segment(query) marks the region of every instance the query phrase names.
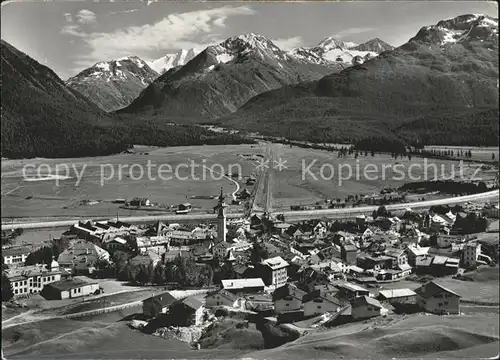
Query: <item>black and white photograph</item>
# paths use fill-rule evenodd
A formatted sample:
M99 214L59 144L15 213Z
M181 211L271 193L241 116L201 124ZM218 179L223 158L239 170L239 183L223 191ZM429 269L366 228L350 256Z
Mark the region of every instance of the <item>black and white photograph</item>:
M498 359L500 352L499 199L499 96L498 3L493 1L333 1L1 0L1 116L2 360L171 359L277 360L328 359Z

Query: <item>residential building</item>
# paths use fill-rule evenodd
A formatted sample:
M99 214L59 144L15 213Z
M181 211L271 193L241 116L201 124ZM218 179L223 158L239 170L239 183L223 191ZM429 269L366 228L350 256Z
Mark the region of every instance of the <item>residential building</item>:
M320 239L324 239L327 235L328 234L328 230L327 226L324 221L319 221L315 226L313 229L313 233Z
M253 247L253 244L245 241L232 242L224 241L218 243L214 245L212 249L214 256L219 259L223 259L227 257L230 251L237 252L249 250Z
M4 264L10 266L8 267L23 265L31 251L26 247L12 247L10 248L2 249L2 253Z
M78 276L66 279L50 283L44 286L43 290L41 291L41 295L45 298L51 300L58 300L74 298L91 295L99 293L99 283L96 281L84 276Z
M340 300L325 292L319 289L311 292L305 295L302 300L304 312L304 316L306 317L318 315L327 312L337 312L341 310L342 304Z
M410 289L404 288L401 289L380 290L378 298L380 301L385 301L391 304L416 304L416 293Z
M267 286L271 286L277 288L286 284L288 279L287 270L289 265L284 259L278 256L264 260L255 266L258 276L260 276L266 285Z
M223 289L224 289L234 294L241 295L239 294L253 293L260 292L264 290L265 284L261 278L249 278L245 279L231 279L221 280L222 285Z
M385 255L386 255L393 258L394 259L393 263L393 267L397 267L403 265L408 265L408 257L407 255L403 249L390 248L385 250Z
M285 284L287 285L277 288L273 293L273 300L275 312L278 314L291 311L299 311L302 307L302 300L306 292L298 288L294 285L290 284Z
M415 267L416 265L417 259L421 259L426 257L430 249L430 247L421 247L417 245L410 244L405 250L408 258L408 262L410 266Z
M244 298L236 295L224 289L221 289L216 291L208 293L205 298L205 303L206 307L225 306L235 308L241 308L244 302Z
M338 284L335 286L339 289L338 293L338 297L341 298L345 299L350 300L356 297L362 296L366 296L373 297L373 294L368 290L362 287L352 283L346 282L342 283L344 284Z
M61 280L63 272L59 269L59 264L54 260L48 268L45 264L39 264L19 267L15 267L4 270L12 286L14 294L14 297L20 297L38 293L49 283Z
M169 313L174 324L178 326L184 326L201 325L203 321L204 304L194 296L190 296L183 299L177 301L170 305L169 309Z
M60 266L75 274L87 274L92 273L95 269L95 265L100 261L105 261L109 262L110 255L107 251L90 242L83 240L78 240L67 249L60 254L57 260Z
M471 241L464 245L462 255L462 260L463 264L467 267L472 267L477 265L478 258L481 253L481 245L482 244L477 241Z
M491 206L484 209L484 212L487 217L499 219L499 212L500 208L498 204Z
M142 302L143 310L143 314L148 318L154 318L162 314L167 313L170 305L174 303L177 299L173 296L172 296L170 292L165 292L155 296L154 294L152 297L146 299Z
M417 295L417 305L427 312L438 314L460 314L460 295L440 285L433 281L431 281L414 290Z
M118 236L117 236L105 242L105 247L109 249L115 250L119 250L123 251L127 250L128 246L127 241L124 239Z
M387 314L388 309L384 308L381 303L377 300L366 296L361 296L353 299L351 303L352 308L351 315L354 320L358 320L370 318L378 316L382 316Z
M351 244L343 244L341 247L341 254L342 260L348 264L352 264L350 265L356 264L357 254L357 249L355 245Z
M364 254L357 257L357 266L358 266L366 270L371 269L375 270L390 269L394 267L395 263L395 259L392 257L384 255L380 255L378 254L374 256L368 254Z

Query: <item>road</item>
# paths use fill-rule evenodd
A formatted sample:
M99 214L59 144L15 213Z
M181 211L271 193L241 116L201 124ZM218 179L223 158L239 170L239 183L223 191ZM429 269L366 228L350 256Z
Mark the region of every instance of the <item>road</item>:
M365 207L361 207L338 209L325 209L317 210L295 211L290 211L280 212L288 220L303 220L323 217L332 218L339 218L354 217L358 215L368 214L368 215L378 208L378 206L367 206ZM423 209L438 205L446 205L462 203L472 201L484 201L492 199L498 199L499 195L499 190L496 190L478 194L476 194L456 197L416 202L387 205L386 209L390 211L403 210L407 208L416 209Z

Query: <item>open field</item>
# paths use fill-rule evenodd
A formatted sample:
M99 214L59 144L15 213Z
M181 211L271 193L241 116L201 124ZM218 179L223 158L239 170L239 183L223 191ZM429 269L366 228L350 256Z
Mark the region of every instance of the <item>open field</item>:
M451 150L455 153L462 150L465 151L471 151L472 157L468 159L479 161L492 161L492 154L495 154L496 161L500 160L499 159L499 147L481 147L459 146L425 146L425 150Z
M66 218L132 216L167 214L173 211L147 211L122 209L111 201L119 198L148 197L155 203L173 206L189 201L193 206L195 212L210 213L216 200L191 197L217 195L222 185L228 197L239 188L245 188L244 180L235 182L227 178L221 178L218 172L237 172L240 165L243 177L255 173L256 155L268 155L268 176L263 177L262 190L257 192L255 203L258 208L269 208L280 211L299 204L310 205L329 198L343 198L349 195L378 193L383 187L398 187L407 182L415 181L432 180L436 175L433 165L437 165L438 172L437 177L449 176L454 172L458 176L460 169L458 161L416 158L393 159L388 155L360 156L356 160L353 155L338 159L337 153L268 143L254 145L201 146L146 149L142 152L93 158L59 159L7 160L2 161L2 219L62 219ZM55 166L69 165L68 178L61 180L51 178L41 181L27 181L23 179L23 166L30 165L34 167L25 173L31 179L38 176L37 170L41 164L47 164L54 173ZM494 178L495 170L482 168L475 176L487 181ZM480 165L473 163L464 163L463 170L464 178L469 178ZM163 163L172 167L172 173L163 172L163 177L174 177L163 180L159 177L158 170ZM228 212L243 212L242 206L229 206ZM42 178L49 175L47 166L40 174ZM65 169L61 167L59 174L66 176ZM241 157L244 153L254 157L254 159ZM191 171L191 160L197 167ZM139 180L141 168L145 175ZM279 160L283 166L277 170ZM169 169L165 164L162 170ZM79 174L82 179L77 183Z
M158 148L143 152L91 158L10 160L2 160L2 218L77 217L92 216L113 217L117 214L125 216L136 216L146 213L146 211L122 209L111 201L119 198L148 197L155 203L178 206L179 203L190 202L194 209L205 213L213 208L216 200L193 199L192 196L218 195L222 186L228 196L237 189L235 183L219 174L222 169L224 176L228 171L237 172L239 163L244 177L249 175L255 170L252 161L240 158L237 154L256 154L262 152L258 145L229 145L225 146L205 146ZM68 179L57 181L53 179L38 181L25 181L23 167L27 165L32 167L25 170L26 178L45 178L59 166L59 174L67 174L63 165L69 165ZM229 210L239 212L238 207L231 206ZM164 212L147 211L147 214L158 213ZM213 170L213 176L204 166ZM83 201L101 201L94 204ZM192 172L191 161L195 164ZM79 175L81 180L77 183Z
M406 158L396 160L385 154L377 154L373 157L360 155L356 160L352 154L339 159L337 153L296 147L288 147L282 144L271 144L267 146L275 148L276 160L283 159L285 168L280 171L273 169L272 196L272 208L277 209L289 209L290 206L299 204L310 205L326 199L344 198L348 195L362 194L367 195L378 193L384 187L398 187L408 182L431 180L436 178L440 179L460 176L460 161L455 161L414 157L410 160ZM463 179L469 179L481 164L470 163L463 163ZM495 178L495 171L482 169L474 176L488 181ZM434 165L437 165L437 175Z
M417 314L409 316L390 316L385 319L378 319L353 323L341 326L322 332L309 334L295 341L273 349L250 353L244 356L256 359L285 359L289 360L309 358L333 359L340 358L372 359L437 357L442 358L463 358L463 354L473 354L472 358L486 358L498 355L499 334L498 315L488 317L466 316L438 316Z

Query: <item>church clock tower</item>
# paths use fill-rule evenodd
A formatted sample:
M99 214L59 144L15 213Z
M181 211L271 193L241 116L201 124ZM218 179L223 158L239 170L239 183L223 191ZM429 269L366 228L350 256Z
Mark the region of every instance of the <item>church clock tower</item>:
M226 225L226 218L225 209L227 205L224 201L223 189L221 187L221 192L219 197L218 200L219 200L217 205L216 205L214 209L217 213L217 242L221 242L226 241L227 230Z

